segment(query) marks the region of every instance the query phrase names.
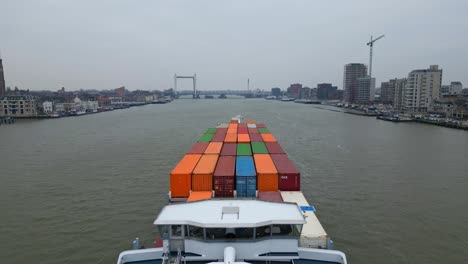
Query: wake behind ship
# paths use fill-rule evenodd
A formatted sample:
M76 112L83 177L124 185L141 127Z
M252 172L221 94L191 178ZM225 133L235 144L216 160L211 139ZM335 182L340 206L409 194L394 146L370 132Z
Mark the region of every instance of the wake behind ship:
M176 166L170 174L169 204L163 208L154 222L163 238L151 249L139 249L138 240L134 240L134 249L122 252L118 258L117 264L123 264L210 263L289 263L304 264L347 263L345 254L332 249L333 243L315 215L315 208L309 204L300 190L300 173L265 125L248 119L245 124L239 116L231 119L230 124L221 124L214 128L209 128L206 132Z

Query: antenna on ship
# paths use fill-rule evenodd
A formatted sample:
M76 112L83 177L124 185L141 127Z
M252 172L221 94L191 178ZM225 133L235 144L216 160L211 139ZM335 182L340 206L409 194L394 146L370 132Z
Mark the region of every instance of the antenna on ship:
M373 46L376 41L384 37L386 35L382 35L375 39L374 40L372 34L370 40L367 44L365 45L370 46L370 53L369 70L369 76L371 79L372 75L372 62L373 50Z

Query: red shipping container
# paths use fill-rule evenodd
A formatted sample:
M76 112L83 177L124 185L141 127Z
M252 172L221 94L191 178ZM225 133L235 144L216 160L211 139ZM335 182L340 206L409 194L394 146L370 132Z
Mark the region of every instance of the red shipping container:
M248 128L248 133L251 134L259 134L259 132L257 128Z
M280 192L258 192L258 196L259 200L265 201L278 202L283 202L282 196L281 196Z
M215 191L215 196L222 197L228 197L232 197L232 194L229 196L233 191L234 187L235 168L236 156L221 156L219 159L213 175L213 184L214 182L213 188ZM229 194L226 196L226 193Z
M266 125L263 123L258 123L256 124L257 128L266 128Z
M233 190L222 190L216 191L215 189L215 197L233 197Z
M272 154L285 154L285 153L281 146L276 142L265 142L265 144L267 148L269 153Z
M245 123L239 123L238 127L247 128L247 124Z
M263 142L263 138L262 138L261 134L249 134L250 138L250 141L253 142Z
M223 142L225 138L225 135L227 134L223 133L217 133L219 132L215 133L211 141L212 142Z
M223 156L235 156L237 152L237 144L235 143L225 143L222 148L220 155Z
M240 127L239 125L237 132L239 134L248 134L248 130L247 127Z
M194 145L187 154L203 154L209 143L207 142L197 142L199 143L195 143Z
M217 128L216 134L219 133L226 134L228 129L229 128Z
M297 169L293 163L286 154L272 154L271 157L273 161L278 172L278 187L280 191L300 191L300 173Z

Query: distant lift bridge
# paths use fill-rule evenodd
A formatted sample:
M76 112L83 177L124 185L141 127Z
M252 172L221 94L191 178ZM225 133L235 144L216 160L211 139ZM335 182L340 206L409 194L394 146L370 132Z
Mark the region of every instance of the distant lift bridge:
M192 79L193 83L193 98L197 98L196 80L196 74L193 74L193 76L184 76L175 74L174 77L174 92L177 93L177 80L180 79Z

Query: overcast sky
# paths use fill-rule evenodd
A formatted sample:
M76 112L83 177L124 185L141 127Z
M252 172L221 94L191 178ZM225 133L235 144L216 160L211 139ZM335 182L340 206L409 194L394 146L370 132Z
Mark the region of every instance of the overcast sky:
M347 62L369 63L369 50L366 44L371 35L386 34L385 38L375 43L373 76L377 78L377 87L383 81L397 77L405 77L413 69L426 68L431 64L439 64L443 71L443 82L460 81L468 88L468 1L413 0L321 1L310 0L300 1L245 0L177 1L136 1L58 0L54 1L24 0L0 0L0 50L2 55L7 86L36 90L45 89L56 90L63 86L68 90L85 89L110 89L125 85L129 90L144 89L166 89L172 87L174 73L185 75L196 73L198 89L246 89L247 78L251 78L251 87L268 90L273 87L287 88L289 84L298 82L310 87L323 82L330 82L342 89L343 67ZM190 89L190 80L179 81L179 89Z

